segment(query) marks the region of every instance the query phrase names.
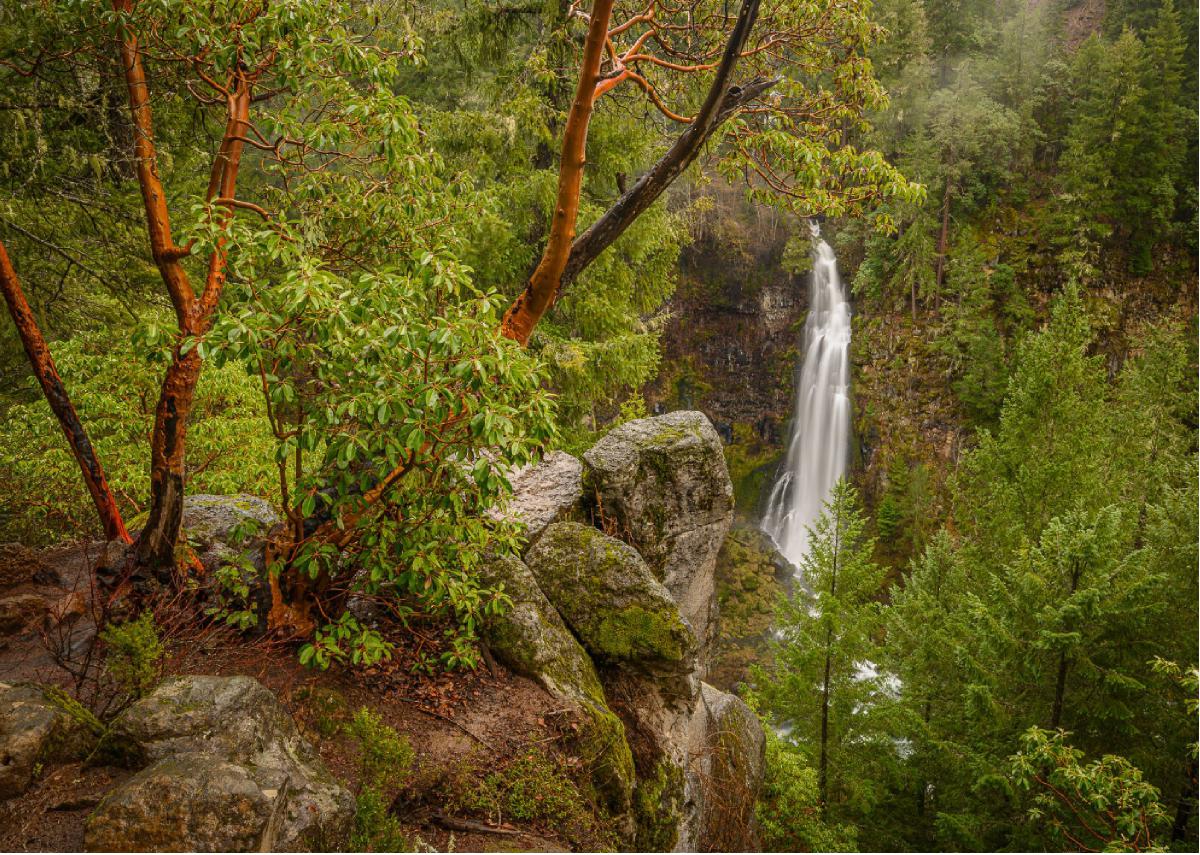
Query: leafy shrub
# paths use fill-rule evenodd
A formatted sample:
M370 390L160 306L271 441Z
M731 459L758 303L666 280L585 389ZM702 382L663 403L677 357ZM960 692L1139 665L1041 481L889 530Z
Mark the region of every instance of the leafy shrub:
M138 353L131 341L109 333L87 333L53 345L54 358L101 461L123 514L134 529L148 491L148 437L152 426L161 370ZM34 545L99 534L94 508L54 416L31 376L29 402L10 406L0 419L0 493L21 499L5 503L0 513L0 541L13 540ZM225 494L243 492L274 498L278 483L271 454L271 438L256 380L235 364L222 367L207 366L202 374L188 432L188 491ZM153 315L147 317L139 338L156 337L165 322Z
M305 250L303 235L290 242L269 229L233 235L242 245L228 295L231 305L208 340L195 345L222 365L242 364L261 375L265 406L275 442L267 457L277 463L294 544L271 569L286 596L294 589L309 599L294 604L299 611L328 616L301 654L304 661L323 668L334 662L372 664L390 652L376 631L357 622L344 608L349 593L406 603L421 614L453 618L457 624L442 662L450 667L475 664L474 637L481 619L505 606L505 597L480 585L478 570L487 549L516 549L519 527L486 514L508 491L508 467L528 462L553 432L550 395L543 391L541 363L514 343L497 336L499 296L478 291L448 248L393 259L385 272L342 274ZM320 528L322 536L299 535Z
M1037 832L1044 837L1039 842L1047 849L1077 849L1088 851L1163 851L1158 838L1166 830L1168 818L1160 803L1158 789L1143 779L1141 771L1120 756L1108 755L1089 763L1083 763L1083 752L1070 746L1063 731L1050 732L1033 726L1023 735L1021 752L1010 758L1016 784L1030 794L1031 802L1027 812Z
M105 670L108 675L123 693L139 699L156 685L161 674L161 666L165 651L153 616L149 611L145 611L135 619L119 624L108 624L100 634L100 638L106 646Z
M351 835L349 851L358 852L397 852L412 851L412 846L398 819L390 813L388 802L384 799L378 790L366 789L356 797L355 827Z

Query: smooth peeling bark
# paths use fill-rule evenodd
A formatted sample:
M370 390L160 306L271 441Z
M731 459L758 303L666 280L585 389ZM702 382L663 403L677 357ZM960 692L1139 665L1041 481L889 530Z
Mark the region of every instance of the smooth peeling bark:
M2 242L0 242L0 284L10 313L17 328L34 373L80 467L83 479L94 504L107 540L131 543L132 539L128 533L97 455L65 389L43 336L21 288L18 277Z
M193 405L195 390L201 370L201 360L197 350L193 348L180 357L177 351L165 375L155 413L155 421L151 439L151 469L150 504L147 521L138 539L137 553L139 564L151 567L166 567L174 564L174 551L181 530L185 481L185 450L187 422Z
M743 0L737 19L728 39L704 102L697 114L664 155L646 172L602 215L575 240L558 287L566 287L591 263L637 220L694 161L721 125L745 105L757 99L777 83L778 79L755 79L742 86L730 85L736 66L746 48L760 9L760 0Z
M614 0L594 0L577 87L565 128L560 161L558 188L548 241L540 261L522 293L507 311L501 323L502 334L526 346L535 326L554 300L574 242L586 154L587 132L596 97L596 88Z
M210 330L225 280L226 255L223 240L219 240L208 260L204 291L197 297L181 260L190 253L190 246L178 246L172 237L165 190L159 178L149 89L138 37L124 21L119 27L120 53L133 125L136 172L141 192L152 255L170 297L181 336L162 382L151 440L151 492L148 519L136 546L138 565L157 569L172 566L181 528L185 482L185 450L187 426L202 365L197 347L183 352L183 338L200 338ZM225 133L214 161L206 198L209 203L225 203L220 223L226 226L231 216L251 99L251 83L240 71L230 78L225 98L228 112ZM113 10L122 15L132 12L133 0L113 0Z
M135 168L143 201L153 259L167 288L181 330L187 330L189 311L195 300L194 293L181 260L188 254L188 250L175 244L172 237L165 192L157 171L157 156L148 84L138 39L129 27L122 25L120 32L120 59L127 89L133 129ZM113 1L115 12L126 14L132 12L133 0Z

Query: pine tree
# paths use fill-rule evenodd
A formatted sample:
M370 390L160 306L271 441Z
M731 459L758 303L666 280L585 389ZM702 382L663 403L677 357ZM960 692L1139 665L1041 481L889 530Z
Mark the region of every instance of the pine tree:
M872 665L878 653L873 637L880 625L879 604L874 600L883 578L883 570L871 560L875 540L866 536L866 524L856 491L843 480L837 484L811 531L809 551L800 566L804 586L811 590L811 596L800 590L779 605L778 622L780 638L771 675L760 675L769 712L791 729L792 737L817 767L819 803L826 818L857 798L852 792L865 782L851 771L864 765L883 745L885 751L893 750L872 726L872 706L887 682Z

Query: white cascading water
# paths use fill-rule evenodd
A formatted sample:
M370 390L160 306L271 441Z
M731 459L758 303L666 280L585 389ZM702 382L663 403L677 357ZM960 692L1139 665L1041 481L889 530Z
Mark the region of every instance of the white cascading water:
M807 550L808 528L814 524L835 483L846 473L850 440L849 347L851 335L850 307L844 296L833 249L821 238L819 226L815 221L810 224L814 242L814 258L811 276L810 308L803 332L803 364L797 388L795 415L784 470L772 489L762 526L787 560L798 567Z

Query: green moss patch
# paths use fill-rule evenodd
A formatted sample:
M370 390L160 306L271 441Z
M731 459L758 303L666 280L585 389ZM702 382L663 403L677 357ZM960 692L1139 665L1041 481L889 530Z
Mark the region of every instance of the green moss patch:
M750 665L766 663L767 643L775 617L775 605L787 591L777 576L777 569L764 535L753 529L735 528L728 535L719 554L717 564L717 593L720 611L719 639L716 655L710 670L709 683L727 690L746 680Z
M636 849L645 852L670 852L676 845L684 795L684 779L682 769L664 758L657 762L652 773L640 782L635 793Z
M676 605L635 549L590 527L575 523L560 523L550 526L526 559L544 593L585 647L593 656L612 661L645 661L671 664L684 661L695 645L695 639L681 617Z

